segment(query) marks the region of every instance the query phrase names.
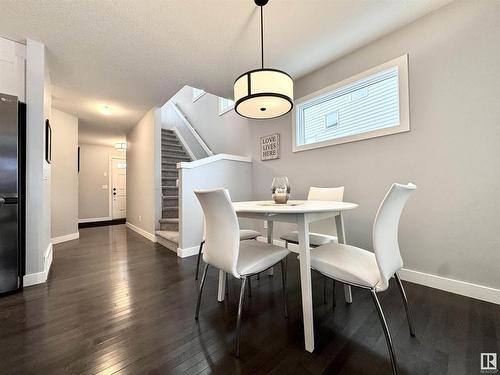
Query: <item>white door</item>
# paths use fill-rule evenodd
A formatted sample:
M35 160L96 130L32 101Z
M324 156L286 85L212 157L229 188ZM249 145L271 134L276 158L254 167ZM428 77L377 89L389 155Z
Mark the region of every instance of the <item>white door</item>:
M113 158L111 165L112 169L111 174L111 187L112 209L112 219L120 219L126 217L126 169L127 165L125 159L117 158Z

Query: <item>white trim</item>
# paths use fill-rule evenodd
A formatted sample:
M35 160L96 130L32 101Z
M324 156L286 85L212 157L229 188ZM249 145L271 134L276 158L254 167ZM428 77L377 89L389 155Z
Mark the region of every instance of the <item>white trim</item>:
M295 101L296 108L292 111L292 152L297 152L352 142L410 131L409 98L408 53L399 57L360 73L356 75L322 89L305 96ZM297 144L297 131L296 116L297 106L301 103L335 90L365 77L398 65L399 81L399 102L400 118L399 125L352 135L299 146Z
M220 160L226 160L242 162L251 163L252 161L251 157L235 155L227 154L217 154L212 156L201 159L196 160L189 162L183 162L177 163L177 169L192 169L208 164L216 162Z
M170 104L186 126L190 131L200 145L209 156L213 156L213 153L200 136L182 112L175 103L171 102L170 103Z
M100 217L92 218L78 219L78 223L83 223L96 222L107 221L112 220L110 216L106 216L108 217Z
M403 268L399 273L401 279L418 284L445 291L497 304L500 304L500 289L497 289L481 285L443 277L427 273Z
M69 241L79 239L79 233L77 230L77 232L66 235L55 237L52 238L51 241L53 245Z
M187 248L181 249L183 248L177 248L177 253L178 257L183 258L189 257L192 256L197 255L199 251L199 246L195 246L193 247Z
M472 298L497 304L500 304L500 289L497 289L485 286L439 276L409 269L403 268L398 273L401 279L418 284L456 294ZM284 247L285 243L283 240L273 239L273 245ZM290 251L298 253L298 245L290 243L288 247ZM263 236L259 236L256 240L263 242L267 242L267 238Z
M41 272L30 274L24 275L23 280L23 286L25 287L38 284L45 283L47 280L50 270L52 262L53 256L53 250L52 243L49 243L44 255L44 270Z
M183 146L186 151L187 151L189 155L192 160L196 160L197 159L188 145L188 144L182 136L180 132L176 127L172 128L172 129Z
M112 181L113 167L112 163L113 159L123 160L127 161L126 156L111 156L110 154L109 158L108 171L108 215L111 219L109 220L114 220L113 216L112 197ZM120 218L115 218L118 219L125 219L126 217L127 216Z
M157 240L156 235L151 233L128 222L126 222L126 227L143 236L153 242L157 242Z

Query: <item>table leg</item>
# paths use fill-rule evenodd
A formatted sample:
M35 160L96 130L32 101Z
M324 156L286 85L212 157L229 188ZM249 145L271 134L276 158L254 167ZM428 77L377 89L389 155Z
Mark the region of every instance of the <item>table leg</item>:
M338 241L341 244L346 244L346 241L344 225L343 220L342 214L340 211L339 215L335 216L335 220L337 233ZM347 303L352 303L352 294L351 287L348 285L344 285L344 289L345 299Z
M273 244L273 221L267 221L267 241L269 244ZM270 268L269 268L267 272L269 276L273 276L274 272L274 268L272 267Z
M218 301L220 302L224 301L225 297L226 285L226 276L224 271L220 270L219 269L218 286Z
M310 261L309 240L309 224L306 215L298 215L297 221L300 259L300 274L302 301L305 345L306 351L313 352L314 350L314 331L313 320L312 287Z

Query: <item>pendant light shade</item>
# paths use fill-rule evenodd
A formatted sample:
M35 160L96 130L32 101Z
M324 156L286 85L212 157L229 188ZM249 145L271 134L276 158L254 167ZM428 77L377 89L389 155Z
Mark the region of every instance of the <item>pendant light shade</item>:
M261 56L262 68L249 71L241 75L235 80L234 87L234 91L235 111L241 116L253 119L269 119L281 116L289 112L293 107L293 80L288 74L280 70L268 68L264 68L263 27L263 7L267 2L267 0L255 0L256 5L260 6L261 20Z
M282 71L273 69L259 69L244 73L235 82L234 87L235 111L242 116L255 119L266 119L278 117L287 113L293 108L293 80L288 74Z

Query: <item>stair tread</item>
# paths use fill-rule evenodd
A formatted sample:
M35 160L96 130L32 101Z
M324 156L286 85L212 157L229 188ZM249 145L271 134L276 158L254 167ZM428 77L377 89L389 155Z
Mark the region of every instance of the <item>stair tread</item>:
M171 206L169 207L162 207L162 211L174 211L178 210L179 207L177 206Z
M160 221L158 222L163 223L170 223L172 224L179 223L179 219L177 218L162 218L158 220Z
M179 232L177 231L163 231L159 230L155 232L157 233L155 234L170 241L176 243L178 243L179 239Z
M169 199L177 199L180 197L177 195L163 195L162 197L164 200Z

